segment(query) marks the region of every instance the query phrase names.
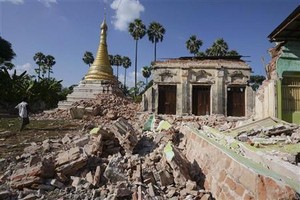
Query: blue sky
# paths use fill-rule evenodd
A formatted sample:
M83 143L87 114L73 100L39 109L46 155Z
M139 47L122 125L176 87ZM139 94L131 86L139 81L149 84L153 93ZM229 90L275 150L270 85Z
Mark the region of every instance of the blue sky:
M13 62L19 72L27 70L30 74L34 74L35 63L32 58L36 52L42 52L46 55L53 55L57 61L53 68L55 78L62 80L64 86L76 85L88 71L88 66L82 62L82 58L85 51L90 51L95 54L99 43L100 25L104 17L104 8L106 8L106 15L108 27L108 37L107 41L109 54L127 56L132 60L132 66L128 69L129 79L129 84L133 85L135 42L127 31L128 23L139 17L147 27L153 21L159 22L165 27L166 31L163 42L157 45L157 59L191 56L185 47L185 43L191 35L195 35L203 41L202 51L211 46L215 39L222 38L228 43L230 50L237 50L241 55L248 56L244 58L252 68L255 74L265 74L262 62L262 56L267 63L270 59L267 50L274 45L268 41L267 37L299 4L299 0L142 0L138 1L134 0L0 0L0 35L11 43L14 50L17 55ZM144 66L149 66L153 58L153 45L146 36L139 42L138 57L138 65L139 71ZM119 69L119 78L123 80L124 69ZM139 80L145 80L140 75Z

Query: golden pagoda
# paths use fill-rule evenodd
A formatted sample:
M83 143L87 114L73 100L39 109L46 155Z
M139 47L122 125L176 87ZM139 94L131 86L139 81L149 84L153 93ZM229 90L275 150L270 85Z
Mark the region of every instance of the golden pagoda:
M106 80L111 81L115 81L115 78L113 74L113 70L110 64L107 47L106 38L107 27L106 20L104 19L101 25L101 32L100 41L96 57L93 63L90 67L88 73L85 75L84 80L89 81Z

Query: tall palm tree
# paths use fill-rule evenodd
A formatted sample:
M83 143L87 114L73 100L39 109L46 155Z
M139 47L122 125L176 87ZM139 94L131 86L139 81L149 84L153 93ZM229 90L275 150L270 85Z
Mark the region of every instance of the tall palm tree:
M144 78L145 76L146 80L146 86L148 83L148 79L151 75L151 67L145 66L144 66L142 70L142 74Z
M111 66L114 66L114 56L112 55L108 55L109 57L109 61Z
M56 63L55 58L51 55L47 55L45 58L45 67L47 68L48 72L48 78L50 78L50 73L53 73L52 68Z
M218 38L220 39L216 39L212 46L213 47L208 48L206 52L209 56L225 56L228 52L228 46L226 42L225 42L223 38Z
M151 42L154 43L154 61L156 61L156 44L163 41L163 39L165 32L166 32L164 28L160 23L156 22L151 22L147 30L148 37Z
M82 59L84 63L88 65L90 68L91 65L94 61L94 57L92 53L88 51L87 50L84 54Z
M126 72L127 70L131 65L132 64L130 58L129 57L123 56L122 59L122 66L123 66L125 70L124 75L125 73L124 78L124 88L126 88Z
M119 67L120 66L122 66L122 57L120 55L116 54L117 55L113 56L113 62L114 64L117 68L117 79L118 81Z
M138 44L138 40L143 38L146 33L146 27L140 19L135 19L133 22L129 23L129 25L128 30L130 34L136 42L135 49L135 89L137 86L137 60ZM134 95L136 96L136 91Z
M202 40L196 38L198 37L196 35L192 35L186 42L186 47L188 51L192 54L194 54L195 57L199 51L199 50L203 43Z
M36 63L38 66L39 67L35 69L35 71L38 75L38 82L39 80L42 69L43 67L44 69L45 64L45 60L46 56L42 53L41 52L37 52L34 56L33 59Z

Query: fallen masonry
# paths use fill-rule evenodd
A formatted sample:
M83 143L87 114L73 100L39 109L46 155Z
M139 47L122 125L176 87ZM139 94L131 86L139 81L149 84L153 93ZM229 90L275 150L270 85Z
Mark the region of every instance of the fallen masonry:
M134 199L138 200L145 199L204 199L273 199L279 197L283 199L297 199L300 190L297 186L297 172L300 168L297 161L297 154L290 159L280 156L278 152L270 151L262 152L271 145L264 141L271 140L277 141L277 144L299 145L300 139L298 126L276 121L270 126L260 129L256 128L256 124L240 118L228 118L216 115L206 116L157 116L144 113L135 116L138 106L125 99L108 96L102 96L94 100L77 102L73 108L83 110L82 115L78 120L83 128L80 133L63 135L60 139L48 139L40 143L33 143L24 149L24 153L17 157L17 162L9 164L4 174L0 176L0 199ZM67 111L57 110L41 115L36 118L72 118L72 110ZM248 146L258 149L263 153L250 151ZM273 166L266 166L272 160L276 160ZM262 135L265 140L258 140Z
M22 162L23 167L18 166L13 170L11 175L3 180L9 183L11 189L2 192L2 197L8 195L7 191L12 199L19 197L26 198L26 191L31 191L30 195L34 195L38 198L46 197L44 191L48 191L47 196L52 195L59 190L59 194L65 199L72 199L77 195L83 195L88 199L151 199L155 198L160 199L176 199L180 197L189 198L206 198L212 195L209 191L205 191L199 180L201 175L192 170L193 166L186 158L184 154L176 146L166 142L172 140L169 134L165 133L166 138L158 143L154 143L145 142L145 144L153 150L145 156L140 156L139 153L144 154L142 145L136 145L141 138L153 141L155 134L161 133L144 132L145 136L137 130L123 118L119 119L103 127L90 131L93 135L89 133L74 137L66 136L56 143L63 144L65 149L57 148L52 148L51 152L45 150L43 145L33 144L26 149L36 149L28 152L21 156L24 160ZM37 156L41 150L45 152L41 157L39 161L30 165L30 161ZM166 158L163 148L168 148L175 156ZM60 145L51 145L53 146L60 147Z

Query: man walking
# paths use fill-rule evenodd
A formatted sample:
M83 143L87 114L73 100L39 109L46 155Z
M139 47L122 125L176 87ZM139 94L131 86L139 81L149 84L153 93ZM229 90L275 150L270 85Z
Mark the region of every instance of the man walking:
M22 131L29 122L28 110L29 106L27 102L27 98L25 96L22 100L22 102L18 104L15 108L19 110L19 115L21 118L21 124L20 131Z

